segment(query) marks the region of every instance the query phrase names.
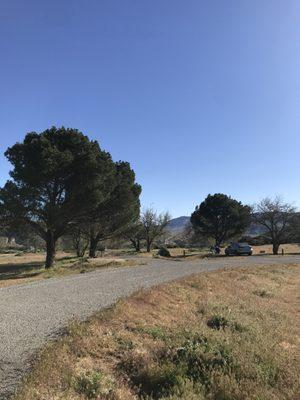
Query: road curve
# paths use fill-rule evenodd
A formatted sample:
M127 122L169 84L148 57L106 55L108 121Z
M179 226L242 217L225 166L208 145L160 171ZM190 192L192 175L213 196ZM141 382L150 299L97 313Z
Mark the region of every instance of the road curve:
M0 399L8 399L29 369L30 360L39 348L48 340L52 338L72 320L86 318L96 311L112 304L119 298L126 296L140 288L146 288L191 274L231 267L278 264L300 263L300 256L287 256L261 256L229 258L218 258L195 261L185 261L145 259L146 264L136 267L110 268L64 278L41 281L25 285L15 286L0 289L0 311L1 315L0 326Z

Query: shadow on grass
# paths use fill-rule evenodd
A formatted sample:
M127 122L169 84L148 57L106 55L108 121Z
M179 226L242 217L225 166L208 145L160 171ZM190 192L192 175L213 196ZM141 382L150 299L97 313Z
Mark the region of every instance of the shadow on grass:
M44 279L54 276L62 274L67 273L67 271L71 271L79 268L82 264L78 264L78 258L75 256L66 256L62 257L57 257L54 267L48 270L45 269L45 261L31 261L20 263L16 263L12 262L4 264L0 264L0 281L7 280L20 279L31 278L36 277L44 273Z
M19 264L9 263L0 265L0 280L17 279L22 279L39 275L43 270L44 272L44 262L30 262L26 263L17 263Z
M71 256L66 256L57 258L56 260L57 262L61 261L76 260L78 259L78 257L73 255L69 255Z

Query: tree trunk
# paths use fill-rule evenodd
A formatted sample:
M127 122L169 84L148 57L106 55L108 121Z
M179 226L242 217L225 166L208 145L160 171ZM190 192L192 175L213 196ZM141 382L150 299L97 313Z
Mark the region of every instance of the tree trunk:
M80 258L84 257L86 250L88 246L89 245L85 243L80 239L76 240L73 240L73 245L76 251L76 254L78 258Z
M151 243L149 239L147 239L147 251L148 253L151 252Z
M55 240L53 232L49 231L47 231L46 244L46 259L45 268L48 269L52 267L55 261L56 245L56 240Z
M83 248L79 246L76 250L77 257L80 258L84 257L85 253L85 248Z
M273 242L273 253L274 255L278 255L279 248L280 244L276 242Z
M141 240L137 239L136 244L136 252L140 252L140 241Z
M131 242L136 252L140 252L140 240L138 239L130 239Z
M90 258L96 258L96 254L97 250L98 240L96 238L92 237L90 237L89 255Z

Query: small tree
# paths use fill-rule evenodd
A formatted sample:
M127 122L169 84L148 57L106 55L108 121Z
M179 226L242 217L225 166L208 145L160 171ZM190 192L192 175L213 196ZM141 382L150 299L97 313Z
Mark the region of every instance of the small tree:
M137 222L130 224L124 232L124 238L130 241L131 244L137 253L141 251L141 245L142 241L144 238L144 231L143 226L140 221L137 221Z
M144 235L146 242L146 246L147 252L150 252L154 241L162 236L165 232L167 225L171 218L170 214L167 212L159 214L151 208L147 208L149 209L144 210L141 216L141 223L143 227Z
M253 207L253 212L252 217L254 222L260 225L265 228L265 232L264 236L271 240L273 247L273 254L277 255L280 246L288 237L290 233L290 228L295 216L295 208L290 204L285 202L278 196L273 199L269 198L266 198L262 200Z
M85 254L89 246L89 238L86 234L86 232L82 227L82 225L78 224L77 224L71 229L71 234L73 246L76 252L77 257L84 257Z
M91 141L81 133L74 129L58 128L53 127L39 134L34 132L27 134L22 143L17 143L6 151L5 155L14 167L10 174L12 179L8 181L0 192L0 217L9 223L22 223L29 226L45 241L47 253L46 260L46 268L50 268L54 263L57 240L65 234L73 223L89 214L91 205L105 199L110 191L111 177L113 163L109 154L101 150L96 141Z
M214 239L216 245L221 245L221 243L239 234L243 233L250 223L250 207L244 205L240 202L224 194L216 194L212 195L208 195L206 199L195 209L191 216L191 222L195 232Z

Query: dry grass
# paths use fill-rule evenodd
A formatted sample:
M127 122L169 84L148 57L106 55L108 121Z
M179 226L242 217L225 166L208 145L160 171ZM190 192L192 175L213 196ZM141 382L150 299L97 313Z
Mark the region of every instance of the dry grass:
M284 244L280 246L279 252L281 253L282 248L283 249L285 254L300 254L300 244ZM262 245L260 246L253 246L253 250L254 250L253 254L259 254L262 252L264 252L266 254L272 254L272 245Z
M69 253L60 252L57 256L56 262L53 268L45 270L45 254L41 253L26 253L0 254L0 287L5 287L17 284L33 282L34 281L75 274L87 272L99 268L114 266L116 267L134 265L137 263L133 260L130 261L118 258L107 257L92 259L80 259Z
M208 248L168 248L172 258L181 258L185 255L190 260L202 258L209 256L212 256ZM128 255L135 255L136 257L145 258L152 257L157 255L158 249L153 249L149 254L144 250L139 253L135 253L132 249L122 249L120 250L109 250L108 253L111 256L120 256L125 257ZM300 244L281 244L279 251L280 255L283 248L285 254L300 254ZM272 254L272 245L263 245L259 246L253 246L253 255L266 254ZM221 256L224 255L225 246L221 251Z
M175 248L167 248L170 253L171 257L178 258L183 258L185 255L189 260L203 258L211 254L208 248L188 248L179 247ZM111 250L108 251L107 254L118 256L125 257L129 255L133 255L137 258L151 258L156 257L159 249L155 248L148 252L144 249L137 253L131 249Z
M14 400L72 400L95 399L118 400L140 399L197 400L206 399L225 400L266 400L299 399L300 343L299 293L300 279L300 265L282 265L219 271L198 275L139 293L119 303L111 309L98 314L85 323L74 323L69 329L68 334L57 342L48 345L40 355L32 371Z
M172 257L182 257L184 250L186 255L189 259L197 259L200 257L211 256L211 255L208 249L199 249L177 248L169 249ZM284 244L280 246L279 253L280 255L283 248L285 254L300 254L300 244ZM253 246L253 255L265 254L269 255L273 254L272 249L272 245L263 245L259 246ZM225 248L222 248L221 255L224 255Z

